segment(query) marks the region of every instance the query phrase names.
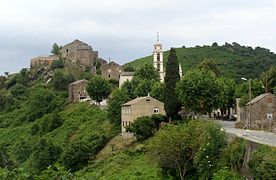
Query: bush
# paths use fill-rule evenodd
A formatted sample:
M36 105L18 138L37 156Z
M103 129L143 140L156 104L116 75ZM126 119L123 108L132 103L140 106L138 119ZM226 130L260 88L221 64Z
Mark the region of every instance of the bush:
M57 69L65 67L64 66L64 62L61 60L55 60L57 61L53 61L52 65L51 63L51 68L53 69Z
M45 169L49 166L56 162L59 158L62 151L61 148L60 148L56 146L51 142L47 142L45 139L41 139L38 143L38 144L33 147L33 152L31 156L31 161L30 161L32 169L37 173L38 173Z
M62 107L62 101L59 97L49 90L40 88L38 88L32 92L30 98L29 96L28 107L29 109L26 114L27 117L25 118L29 121L33 121L36 119L41 117L45 114L60 110Z
M221 157L219 164L220 167L226 167L230 169L230 170L237 171L237 172L241 170L244 158L246 147L246 142L245 140L240 138L236 138L233 142L229 144L223 149Z
M86 165L87 165L89 160L93 158L96 154L105 144L107 140L104 135L100 135L98 136L91 136L88 138L74 141L66 148L62 154L61 159L62 164L66 169L74 172L81 169Z
M236 173L232 171L230 171L226 168L222 168L224 169L221 169L217 172L214 174L213 179L214 180L241 180L242 178Z
M142 141L147 139L153 135L158 128L158 124L156 124L154 120L150 117L149 116L146 116L142 117L138 117L133 123L126 127L126 131L134 134L138 141Z
M217 168L217 163L223 149L226 143L225 137L225 133L219 129L220 127L210 122L199 120L193 120L186 124L174 125L170 125L161 130L153 137L149 143L150 151L155 159L157 159L159 165L163 170L166 173L176 178L183 179L210 179Z
M74 81L74 77L70 74L64 74L63 72L59 71L57 71L54 75L52 82L53 87L57 90L64 91L68 89L68 85L72 82Z
M255 152L253 152L251 159L249 163L249 166L254 179L276 179L276 149L265 145L260 145Z
M27 92L27 88L21 84L17 83L17 84L10 88L10 90L11 94L15 97L25 96Z

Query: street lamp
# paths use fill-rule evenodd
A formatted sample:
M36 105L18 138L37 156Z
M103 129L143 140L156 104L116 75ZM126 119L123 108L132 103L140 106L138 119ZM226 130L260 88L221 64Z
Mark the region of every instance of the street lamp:
M247 125L250 130L251 128L251 98L252 100L251 95L251 81L249 77L249 80L245 79L247 78L242 77L241 79L245 81L247 81L249 82L249 101L250 99L249 104L249 112Z

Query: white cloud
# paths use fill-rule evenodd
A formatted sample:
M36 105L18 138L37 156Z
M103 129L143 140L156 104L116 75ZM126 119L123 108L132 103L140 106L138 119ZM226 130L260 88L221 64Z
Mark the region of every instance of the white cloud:
M28 66L30 58L36 55L47 54L54 41L63 44L78 38L92 45L94 49L99 50L100 55L106 58L110 57L116 59L121 63L140 57L147 55L152 52L152 44L155 40L157 31L159 31L164 46L167 50L172 46L182 46L180 45L192 46L205 43L209 44L215 41L220 43L236 41L242 44L255 46L260 45L276 51L276 41L271 40L276 38L275 9L276 3L272 0L227 0L223 1L219 0L169 0L150 1L148 0L70 0L8 0L0 0L0 62L10 58L9 63L17 62L17 68ZM0 64L0 73L6 70L8 66L2 67ZM14 49L17 49L14 54L1 52L9 52Z

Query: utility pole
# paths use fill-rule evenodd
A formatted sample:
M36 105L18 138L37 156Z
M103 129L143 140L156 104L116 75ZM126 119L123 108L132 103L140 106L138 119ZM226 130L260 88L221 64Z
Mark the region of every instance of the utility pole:
M249 100L250 98L249 107L249 118L248 118L249 120L248 125L250 130L251 128L251 99L252 101L251 93L252 95L251 90L251 80L249 77Z

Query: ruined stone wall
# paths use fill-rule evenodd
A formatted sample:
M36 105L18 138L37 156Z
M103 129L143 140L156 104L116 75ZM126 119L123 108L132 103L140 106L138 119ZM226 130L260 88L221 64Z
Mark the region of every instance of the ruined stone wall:
M52 64L54 60L55 61L56 61L60 59L59 56L52 55L50 56L41 56L34 58L31 59L30 63L30 67L32 68L44 66L48 66Z
M61 49L62 57L64 57L70 60L71 60L71 62L80 64L81 65L88 67L92 67L93 65L93 60L95 55L91 46L78 40L73 41L73 42L66 45Z

